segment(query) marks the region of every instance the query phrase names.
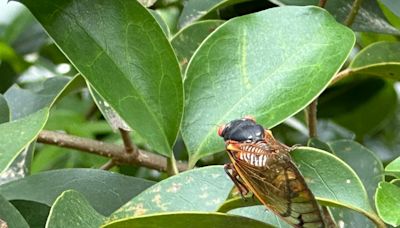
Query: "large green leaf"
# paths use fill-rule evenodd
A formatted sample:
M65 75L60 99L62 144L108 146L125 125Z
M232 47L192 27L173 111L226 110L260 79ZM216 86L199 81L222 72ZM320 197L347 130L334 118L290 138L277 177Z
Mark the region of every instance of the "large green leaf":
M394 27L386 20L384 15L381 10L376 0L363 0L361 6L355 19L351 27L356 31L370 32L381 33L385 33L399 35L400 31ZM327 1L325 8L340 22L344 22L350 12L352 8L353 1L343 0L336 0L334 1ZM275 2L279 2L290 5L317 5L319 1L317 0L269 0Z
M241 228L245 227L260 228L268 228L273 226L271 226L261 222L244 217L219 213L201 213L188 212L184 213L179 213L157 214L148 216L134 217L119 220L106 224L101 227L106 228L121 228L125 227L146 228L185 228L189 227L194 228L202 228L206 227L219 228Z
M20 2L25 4L40 22L75 67L91 84L94 88L128 124L148 141L156 151L167 156L171 155L173 145L176 139L181 119L183 99L182 82L178 63L171 47L158 24L148 11L136 1L125 1L87 0L83 1L77 0L24 0Z
M108 215L132 198L153 184L153 182L138 178L126 176L101 170L89 169L64 169L45 172L30 176L5 184L0 187L0 193L9 200L27 200L42 203L50 206L59 195L65 190L72 189L77 191L84 195L97 211L105 215Z
M219 206L228 196L233 184L224 172L221 166L208 166L210 167L201 168L188 171L182 173L161 181L134 198L110 216L109 220L115 220L124 218L133 215L135 216L151 214L162 212L185 211L215 211Z
M104 217L100 214L92 207L82 194L73 190L67 190L60 195L55 201L52 207L47 220L46 224L46 228L63 228L67 227L86 228L98 228L103 223Z
M372 199L374 195L379 182L383 181L384 179L383 165L379 158L371 151L360 144L354 141L348 140L339 140L328 143L334 154L350 165L360 178L367 192L370 199Z
M400 188L394 184L389 183L385 182L381 182L378 187L376 192L375 201L376 206L379 216L387 223L395 227L400 225Z
M15 159L22 150L32 142L43 128L48 117L49 110L45 108L34 113L16 121L0 124L0 173L6 170Z
M5 227L12 228L28 228L29 226L22 216L15 207L2 196L0 194L0 206L1 204L0 211L0 223L1 227L4 227L1 220L5 222L6 222L7 225Z
M171 38L171 43L176 53L181 66L182 72L184 72L188 63L196 49L197 49L202 41L212 32L225 21L219 20L208 20L206 21L202 21L190 25L181 30Z
M371 75L389 78L397 80L400 80L400 42L390 42L385 41L372 44L360 51L351 63L349 67L351 74L362 74Z
M347 57L354 43L354 34L347 28L339 24L325 11L316 7L279 7L232 19L218 28L197 50L187 68L185 83L186 103L182 134L189 151L191 167L201 157L223 150L223 141L216 134L217 125L248 114L255 116L259 122L268 128L273 127L305 107L309 103L328 85L332 77L339 69Z

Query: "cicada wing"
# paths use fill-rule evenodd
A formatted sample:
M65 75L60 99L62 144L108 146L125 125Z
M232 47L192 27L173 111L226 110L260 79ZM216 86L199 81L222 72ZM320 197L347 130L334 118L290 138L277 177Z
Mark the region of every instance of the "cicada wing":
M277 155L270 155L271 162L267 165L262 167L258 166L254 166L243 160L233 158L233 163L239 175L248 186L247 186L262 203L289 223L297 227L324 227L319 208L312 193L308 188L302 176L287 154L281 154Z

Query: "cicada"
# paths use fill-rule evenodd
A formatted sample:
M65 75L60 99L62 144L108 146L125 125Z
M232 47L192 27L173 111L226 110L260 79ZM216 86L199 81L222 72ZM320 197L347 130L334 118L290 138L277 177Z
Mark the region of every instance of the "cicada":
M232 163L225 165L225 171L235 184L242 196L242 197L251 191L258 200L270 210L294 227L325 227L319 207L314 196L306 184L304 178L294 163L293 163L289 154L291 148L275 140L270 130L264 129L261 125L257 124L253 118L249 117L232 121L218 129L218 134L224 138L228 154Z

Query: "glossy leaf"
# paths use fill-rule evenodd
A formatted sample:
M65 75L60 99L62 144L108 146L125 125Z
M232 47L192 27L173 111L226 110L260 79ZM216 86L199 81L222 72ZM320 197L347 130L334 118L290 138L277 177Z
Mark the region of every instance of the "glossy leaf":
M383 33L399 35L400 31L394 27L387 21L378 4L376 0L363 0L363 1L354 22L351 27L356 31ZM337 0L335 1L327 1L325 8L340 22L344 22L349 14L352 7L353 2L346 0ZM274 2L279 2L290 5L317 5L319 0L270 0Z
M10 120L10 113L8 105L6 100L2 94L0 94L0 124L7 122Z
M207 166L209 167L200 168L184 172L164 180L156 184L139 195L134 198L110 216L110 220L120 219L134 215L137 216L163 212L184 211L215 211L224 201L228 196L233 184L231 180L226 175L221 166Z
M45 107L51 107L52 105L62 92L62 91L68 87L68 85L74 81L67 77L63 77L59 76L61 77L56 77L45 80L39 88L35 90L25 89L20 87L16 84L9 88L4 95L10 108L11 115L11 119L14 120L21 118L34 112Z
M398 80L400 80L400 42L378 42L372 44L365 48L361 50L353 60L350 65L351 74L362 74L378 76Z
M178 63L171 47L158 24L148 11L136 1L116 1L111 2L102 0L88 1L71 0L67 1L61 0L54 1L46 0L23 0L22 3L26 5L44 27L60 48L76 68L90 83L94 88L131 127L147 140L150 145L159 153L170 157L172 150L172 146L176 139L181 119L183 98L182 83Z
M82 194L73 190L67 190L60 195L55 201L52 207L47 220L46 224L46 228L62 228L66 227L87 228L99 228L105 218L89 205L89 203Z
M240 228L244 227L261 228L273 227L261 222L244 217L219 213L193 213L187 212L185 213L178 213L158 214L147 216L134 217L115 221L102 226L104 228L121 228L125 227L146 228L157 228L161 227L166 228L185 228L189 227L194 228L202 228L206 227L221 228L229 227L230 228Z
M79 192L84 195L97 211L105 215L108 215L132 198L153 184L153 182L138 178L126 176L105 171L92 169L64 169L45 172L30 176L24 178L1 186L0 193L9 200L27 200L42 203L51 206L56 198L65 190L72 189Z
M193 54L198 47L205 38L219 26L225 21L219 20L209 20L205 21L201 21L190 25L181 30L171 38L171 43L176 53L181 66L182 72L185 72L186 67Z
M384 180L383 165L379 158L374 154L374 152L354 141L348 140L339 140L331 142L328 143L333 152L333 153L349 165L357 174L360 178L367 192L370 199L372 199L375 193L375 191L379 183Z
M317 149L303 147L299 147L291 153L292 157L296 163L310 188L316 197L322 204L333 205L349 208L363 214L369 218L375 223L381 225L382 223L371 207L368 198L365 188L357 175L348 165L338 158L331 154Z
M399 176L400 178L400 157L398 157L398 158L388 164L385 168L385 172L391 173Z
M48 109L44 108L34 113L16 121L4 123L0 125L0 173L6 170L19 154L27 146L33 141L42 129L48 117Z
M13 205L21 214L29 225L31 227L45 227L46 222L48 215L50 211L50 207L47 205L39 203L33 201L17 200L12 200L14 201L10 201Z
M1 220L7 223L8 224L4 227L9 228L29 228L29 226L22 216L15 207L2 196L0 194L0 206L1 204L0 211L0 225L2 225Z
M385 182L381 182L378 187L376 192L375 201L376 206L379 216L387 223L395 227L400 225L400 187L390 183Z
M223 141L217 136L216 131L218 125L248 114L256 117L257 121L267 128L271 128L302 109L316 97L329 83L332 77L339 69L347 57L354 43L354 34L347 28L337 23L327 12L316 7L279 7L232 19L218 28L197 50L187 68L185 82L186 103L182 129L182 136L189 151L191 167L200 158L223 150Z

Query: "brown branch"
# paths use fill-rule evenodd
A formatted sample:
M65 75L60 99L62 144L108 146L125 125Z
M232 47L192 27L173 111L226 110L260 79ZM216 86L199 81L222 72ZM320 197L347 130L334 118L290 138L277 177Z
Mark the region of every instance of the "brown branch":
M317 137L317 108L318 100L317 98L308 106L307 111L307 120L309 132L309 137L312 138Z
M124 147L119 145L108 143L103 142L91 139L79 137L57 132L44 130L38 135L37 141L41 143L55 145L62 147L75 149L80 150L84 152L95 154L102 156L111 158L116 164L131 164L161 171L167 171L167 159L164 157L153 153L138 149L137 157L132 153L130 154L126 153ZM188 167L186 163L178 163L177 165L179 170L182 171L187 170Z
M324 8L327 2L327 0L319 0L319 2L318 6L322 8Z
M357 15L360 8L361 8L362 0L354 0L351 10L346 19L344 23L346 26L351 27Z

